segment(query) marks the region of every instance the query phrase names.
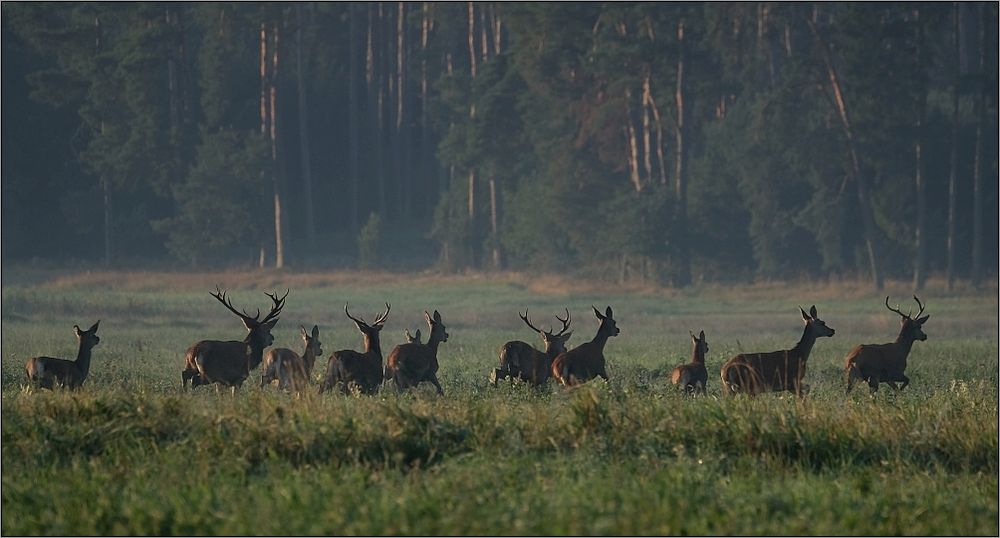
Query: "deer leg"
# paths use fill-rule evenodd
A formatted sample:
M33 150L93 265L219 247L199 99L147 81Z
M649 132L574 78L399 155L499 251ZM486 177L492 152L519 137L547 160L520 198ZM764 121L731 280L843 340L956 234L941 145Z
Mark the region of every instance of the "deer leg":
M868 380L870 392L873 396L875 392L877 392L879 384L879 380L878 377L873 375Z
M430 375L429 381L436 387L437 391L440 396L444 396L444 392L437 378L436 379L436 375L432 375L431 377Z
M910 381L908 377L904 375L901 375L902 380L902 384L899 388L900 391L904 389L908 386L909 382Z

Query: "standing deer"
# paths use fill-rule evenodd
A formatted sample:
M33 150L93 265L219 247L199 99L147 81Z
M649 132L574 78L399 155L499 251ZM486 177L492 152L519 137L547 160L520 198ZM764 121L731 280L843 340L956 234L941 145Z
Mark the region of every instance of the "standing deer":
M447 341L449 335L438 311L434 310L433 317L425 311L425 319L429 328L428 344L408 343L397 345L390 354L387 360L384 376L385 380L392 380L396 388L397 392L407 388L414 387L425 381L430 382L436 387L438 394L443 395L443 390L436 376L438 368L437 352L439 344Z
M742 392L751 395L772 391L790 391L800 397L809 391L809 387L802 382L806 369L806 363L817 337L833 337L835 330L827 326L825 322L817 317L816 307L812 306L808 315L800 306L800 310L805 327L801 339L792 349L765 353L746 353L737 355L728 360L721 368L721 377L724 394Z
M78 325L74 325L74 331L79 343L78 353L75 361L63 359L46 357L32 357L26 363L26 371L29 382L40 388L53 389L56 385L74 390L80 388L88 375L92 354L92 348L101 341L97 334L100 319L86 331L81 331Z
M405 329L405 335L406 343L415 343L419 344L423 342L421 342L421 333L420 329L417 329L414 334L410 333L409 329Z
M307 386L317 357L322 354L322 345L319 339L319 329L315 324L311 333L307 332L304 326L300 326L300 334L305 345L304 351L301 356L292 350L285 348L270 349L264 358L263 372L261 376L260 387L264 387L277 379L279 390L289 390L299 393Z
M925 341L928 337L922 330L922 326L930 316L919 317L925 309L918 296L913 296L918 305L919 309L915 319L899 310L889 307L889 295L885 300L886 308L901 316L901 328L895 342L883 344L861 344L852 349L845 358L845 375L847 379L847 392L850 392L856 379L867 381L872 394L877 391L880 382L888 383L894 390L903 390L909 383L909 379L904 373L907 363L907 357L915 340ZM896 382L902 382L902 386L897 387Z
M523 322L542 337L544 345L544 351L540 351L522 341L511 341L504 344L499 353L499 367L493 370L490 377L491 384L495 386L500 379L508 378L512 384L515 378L539 386L547 382L551 374L551 367L553 359L561 353L566 351L566 343L572 335L572 331L566 332L571 322L569 312L566 308L566 319L556 317L563 325L562 330L557 334L536 328L527 318L527 308L525 313L519 315Z
M364 339L364 353L351 350L343 350L335 352L329 357L325 378L319 389L320 394L337 386L347 395L354 386L363 394L373 394L377 391L382 380L383 368L379 334L383 327L391 307L387 302L385 312L377 316L374 322L370 325L363 320L351 316L345 303L345 315L354 322Z
M707 370L705 364L705 357L709 349L704 331L700 331L698 336L689 331L693 345L692 358L691 363L677 366L671 373L671 382L682 388L689 394L697 393L706 394L707 386Z
M264 349L273 343L273 337L270 332L277 322L288 292L280 299L275 294L265 293L272 301L273 305L270 311L263 319L259 319L260 311L253 317L237 311L226 296L226 292L218 290L210 294L243 321L248 333L244 341L223 341L205 340L195 343L187 350L185 358L185 368L182 372L182 386L186 387L190 378L192 388L204 384L218 383L230 387L234 395L236 388L241 387L251 371L261 364Z
M597 333L593 339L571 350L561 353L553 360L551 369L552 375L560 384L568 386L584 383L598 376L607 381L606 364L603 351L609 337L617 336L620 332L613 317L612 309L609 305L603 315L592 305L594 312L600 323Z

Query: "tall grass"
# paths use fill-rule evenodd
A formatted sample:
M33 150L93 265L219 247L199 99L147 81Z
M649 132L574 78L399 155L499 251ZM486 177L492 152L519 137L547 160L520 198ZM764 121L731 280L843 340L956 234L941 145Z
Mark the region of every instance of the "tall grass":
M254 377L234 396L211 389L179 390L184 348L200 338L242 338L240 323L202 289L170 290L133 276L121 289L96 287L99 277L28 283L3 288L2 393L2 533L9 534L992 534L998 533L998 384L996 295L926 296L929 340L915 344L907 372L912 381L906 391L844 394L842 358L855 343L892 341L899 318L885 311L880 297L812 298L808 289L785 289L766 300L746 300L745 293L712 288L693 294L588 289L544 294L517 279L404 280L380 276L372 281L343 277L293 287L276 333L276 345L299 349L298 325L319 324L325 352L360 347L360 336L341 312L346 300L363 315L394 305L382 337L385 352L403 340L403 329L421 327L423 310L440 309L452 338L439 349L444 398L428 387L398 395L388 390L373 398L307 393L300 397L256 387ZM487 384L498 347L509 339L538 339L521 325L515 311L529 306L536 323L569 307L574 316L571 347L589 339L597 327L589 305L613 305L623 334L607 343L610 383L598 381L575 390ZM733 352L790 348L802 333L797 307L814 304L838 336L818 342L809 363L810 395L801 401L787 395L721 398L715 371ZM103 320L89 380L80 393L40 392L25 387L23 364L29 355L74 356L73 326L98 320ZM688 330L706 330L709 343L709 398L687 398L669 385L665 373L690 356ZM256 283L233 291L236 307L269 304ZM262 289L284 288L296 278L277 276ZM227 285L224 274L203 277Z

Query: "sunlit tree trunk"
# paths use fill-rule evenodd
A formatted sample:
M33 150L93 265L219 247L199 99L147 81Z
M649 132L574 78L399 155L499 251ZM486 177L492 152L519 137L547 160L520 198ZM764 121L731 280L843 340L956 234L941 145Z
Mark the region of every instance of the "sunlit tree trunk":
M687 123L687 115L685 85L686 52L685 31L685 23L683 19L677 23L677 37L678 53L676 73L675 103L676 107L675 148L675 213L677 225L674 239L678 247L672 263L674 275L673 284L679 287L687 286L690 282L691 276L690 260L687 233Z

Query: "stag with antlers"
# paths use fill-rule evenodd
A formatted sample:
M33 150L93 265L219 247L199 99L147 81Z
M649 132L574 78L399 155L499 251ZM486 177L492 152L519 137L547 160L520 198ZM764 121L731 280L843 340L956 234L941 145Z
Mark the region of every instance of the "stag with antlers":
M364 394L374 394L381 384L383 373L383 365L379 334L383 327L392 306L386 303L386 311L377 316L373 323L369 324L362 319L352 316L349 312L347 303L345 306L345 313L354 323L363 336L364 342L364 353L351 350L343 350L335 352L329 357L325 379L320 387L320 394L337 386L346 394L355 389Z
M892 343L880 344L861 344L852 349L845 358L845 372L848 394L856 380L862 380L868 383L871 393L877 392L879 383L886 383L896 390L903 390L909 383L909 379L904 372L907 365L907 357L915 340L924 341L928 338L921 326L929 319L929 315L920 317L924 310L924 306L915 294L914 299L917 303L919 310L915 317L903 313L897 308L889 307L889 295L885 300L885 308L901 316L901 328L896 340ZM903 384L897 387L896 382Z
M447 341L449 335L438 311L434 310L433 316L425 311L425 319L429 328L429 335L427 344L409 343L397 345L390 354L386 362L384 379L393 381L397 391L416 386L424 381L432 383L437 389L438 394L443 395L443 390L436 376L438 368L437 352L439 344Z
M72 389L76 389L80 387L88 376L92 352L92 348L100 342L100 338L96 334L100 321L100 319L85 332L74 324L74 331L79 344L77 357L75 361L48 357L34 357L29 359L26 364L27 380L37 387L51 390L56 386Z
M578 347L560 354L553 360L551 368L552 375L560 384L568 386L584 383L598 376L607 381L606 363L603 351L609 337L617 336L620 332L614 319L612 309L609 305L603 315L596 308L592 306L596 317L601 321L596 335L591 341L582 344Z
M262 361L264 349L273 343L273 337L270 332L277 322L288 293L279 298L275 294L265 293L272 301L272 308L264 318L260 319L260 309L253 318L247 313L237 311L226 296L227 292L217 289L215 293L209 293L231 312L240 318L249 333L243 341L223 341L205 340L197 342L188 349L185 356L185 367L182 373L182 385L186 388L189 379L193 388L199 385L216 383L230 387L233 393L247 378L252 370L259 366Z
M566 343L572 335L572 331L567 332L571 321L569 312L566 308L566 319L555 316L562 324L561 332L554 334L551 329L544 331L534 326L527 317L528 313L526 308L525 314L518 314L522 321L530 328L539 334L543 340L544 350L540 351L523 341L510 341L503 345L499 353L499 367L493 370L490 377L491 384L495 386L499 380L506 378L513 384L515 378L536 386L545 385L551 374L551 365L554 358L566 350Z
M793 349L763 353L745 353L737 355L728 360L721 368L722 385L724 394L731 394L739 392L751 395L772 391L790 391L801 397L810 389L803 381L808 357L818 337L833 337L835 330L827 326L825 322L817 317L816 308L814 304L808 314L800 307L802 318L805 326L802 337Z

